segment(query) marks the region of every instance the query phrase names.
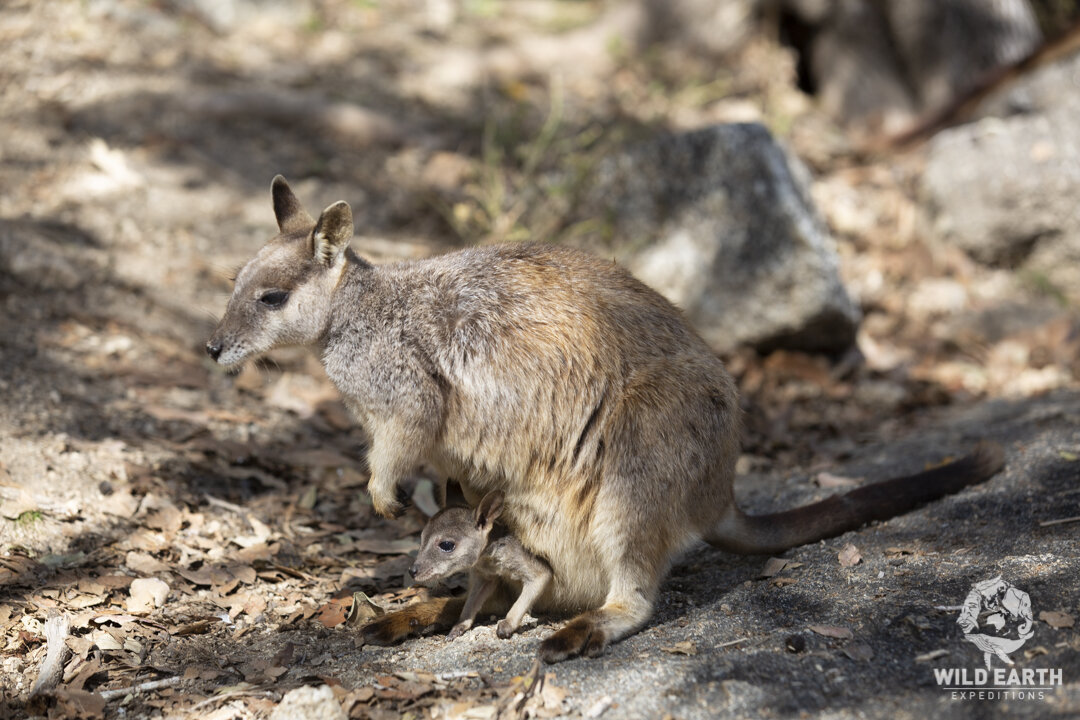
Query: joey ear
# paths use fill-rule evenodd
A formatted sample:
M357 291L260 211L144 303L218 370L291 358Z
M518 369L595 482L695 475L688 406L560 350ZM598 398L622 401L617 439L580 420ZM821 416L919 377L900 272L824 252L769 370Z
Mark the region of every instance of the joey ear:
M306 229L313 225L314 221L303 208L301 204L282 175L278 174L274 178L272 184L272 197L275 216L281 233L289 233Z
M319 217L312 235L312 249L316 260L326 265L332 265L348 245L353 235L353 220L350 206L344 201L338 201L325 209Z
M490 527L499 516L503 508L504 497L502 491L496 490L486 494L477 507L474 513L475 523L478 528Z

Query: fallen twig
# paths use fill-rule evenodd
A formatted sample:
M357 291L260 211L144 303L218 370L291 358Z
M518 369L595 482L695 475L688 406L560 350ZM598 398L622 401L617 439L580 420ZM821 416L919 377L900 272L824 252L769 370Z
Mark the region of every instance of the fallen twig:
M204 497L209 504L244 516L248 511L242 507L224 500L205 493Z
M497 708L497 717L502 718L517 718L523 716L526 703L535 694L542 684L540 660L536 657L529 671L521 676L521 681L516 692L500 701Z
M740 638L734 640L728 641L715 646L717 648L722 648L731 646L746 642L750 640L750 638Z
M260 696L272 698L276 695L272 691L251 689L249 690L241 690L229 692L207 698L197 703L185 711L190 713L204 708L221 701L232 700L241 697L255 697Z
M139 692L154 690L173 686L178 684L183 680L181 675L144 682L133 686L99 691L100 696L107 701L122 697Z
M437 680L442 681L464 678L472 678L479 677L478 671L474 670L463 670L459 671L452 671L441 673L435 673L434 675Z
M55 615L47 619L44 627L47 645L46 657L42 663L37 679L29 694L31 698L55 688L63 677L64 666L70 651L66 644L66 640L70 629L68 617L64 615Z
M1046 527L1075 522L1080 522L1080 516L1075 516L1071 517L1061 518L1052 520L1042 521L1039 523L1040 527Z

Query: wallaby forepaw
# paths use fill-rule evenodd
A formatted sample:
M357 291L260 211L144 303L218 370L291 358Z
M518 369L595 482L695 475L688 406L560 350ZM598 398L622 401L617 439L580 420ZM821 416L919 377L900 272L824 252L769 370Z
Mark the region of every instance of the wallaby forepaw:
M373 495L372 500L373 508L378 515L388 518L395 518L401 515L404 507L402 503L393 498L387 499L380 498Z
M606 646L602 632L597 629L593 623L587 620L574 620L544 640L539 647L539 653L542 660L547 663L555 663L587 652L590 658L601 654ZM598 634L601 645L598 649L593 648L590 641L594 634Z
M497 624L496 631L497 638L505 639L510 638L516 630L514 624L507 619L503 619Z

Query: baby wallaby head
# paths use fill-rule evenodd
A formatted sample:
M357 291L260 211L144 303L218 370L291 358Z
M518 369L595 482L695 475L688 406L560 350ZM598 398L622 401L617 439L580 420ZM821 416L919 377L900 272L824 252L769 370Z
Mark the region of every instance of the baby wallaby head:
M236 369L246 360L276 347L317 343L327 330L330 318L332 292L340 279L348 257L346 250L353 233L353 222L350 206L342 200L327 207L316 222L303 208L284 178L278 174L272 184L273 205L280 233L273 238L238 272L226 312L206 345L207 353L221 365Z
M441 579L472 568L488 545L492 528L503 508L503 493L497 490L488 493L474 510L461 507L445 508L430 519L421 534L421 545L414 563L408 572L418 582L423 583Z

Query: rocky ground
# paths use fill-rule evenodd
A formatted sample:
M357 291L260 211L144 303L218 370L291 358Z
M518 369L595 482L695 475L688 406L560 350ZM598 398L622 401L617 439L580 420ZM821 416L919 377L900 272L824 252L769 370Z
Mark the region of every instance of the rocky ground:
M1080 513L1080 358L1075 289L1056 280L1070 256L1054 254L1051 272L1007 258L975 258L940 232L923 178L928 148L867 156L796 87L796 60L764 23L719 63L673 41L638 50L623 6L588 2L228 2L111 0L43 3L14 0L0 8L0 702L3 716L266 718L293 688L328 685L315 716L384 717L873 717L1066 716L1080 712L1078 517ZM835 240L843 282L863 313L854 351L832 356L739 348L724 351L742 392L747 426L737 494L755 512L790 507L859 482L910 472L960 454L984 437L1006 446L1007 470L986 484L902 517L783 555L786 565L696 548L672 570L653 622L601 659L535 667L535 647L559 619L542 617L505 642L486 624L451 644L436 634L393 648L362 647L354 627L368 616L416 599L403 574L430 505L431 480L421 467L408 484L415 506L393 522L373 516L365 489L365 436L351 422L315 360L303 352L280 352L231 379L210 366L201 349L230 289L230 273L273 231L268 182L281 171L312 209L346 198L358 222L354 249L377 261L420 256L471 243L526 239L589 243L604 232L578 214L573 178L629 142L728 121L760 121L810 169L812 194ZM1031 596L1035 634L1012 658L1018 668L1061 668L1064 681L1036 700L959 700L936 685L933 668L982 667L983 655L965 639L955 620L972 583L999 575ZM69 652L58 691L27 699L47 652L45 624L50 616L69 618ZM1069 150L1038 137L1022 155L1043 166ZM970 131L1000 141L1002 122Z

